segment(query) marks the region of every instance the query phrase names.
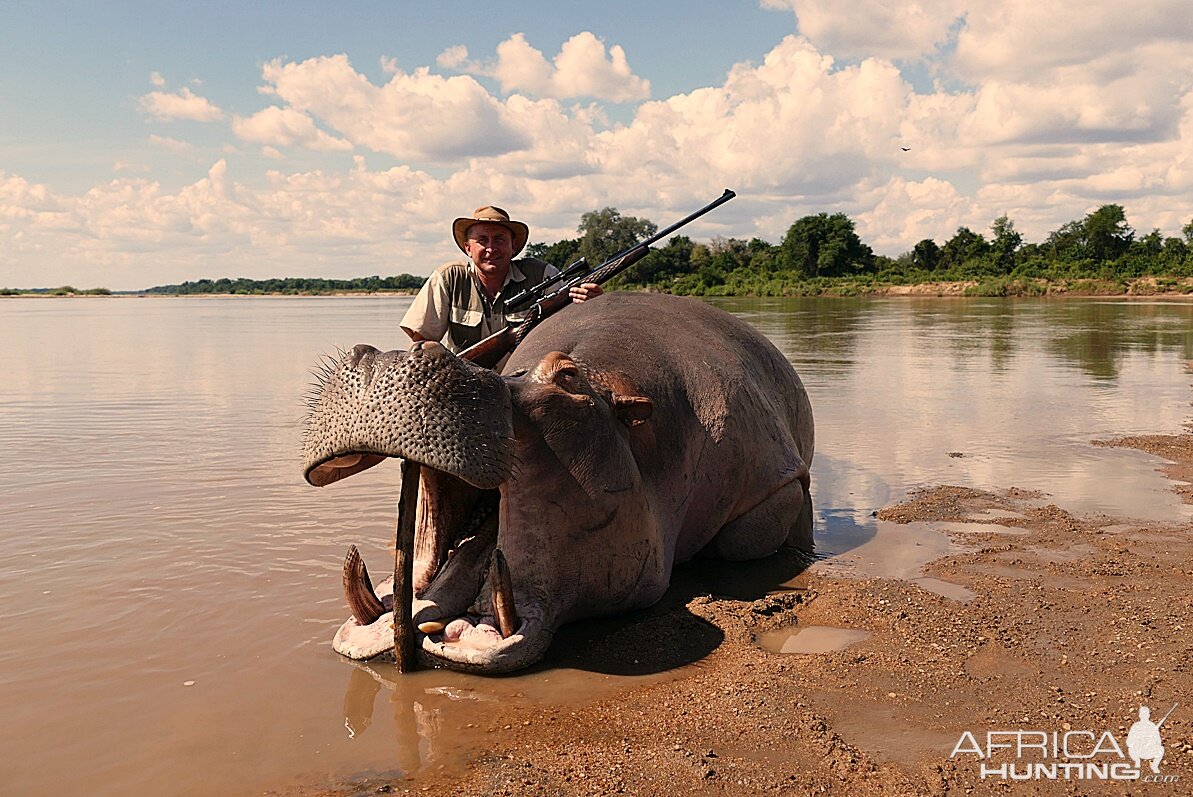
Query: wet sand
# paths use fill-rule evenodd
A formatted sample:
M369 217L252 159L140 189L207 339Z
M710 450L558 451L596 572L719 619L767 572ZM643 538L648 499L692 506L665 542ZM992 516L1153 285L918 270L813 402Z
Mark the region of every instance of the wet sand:
M726 571L706 562L678 571L675 586L659 606L640 614L569 630L553 648L548 666L659 676L586 698L530 706L487 702L439 719L443 733L471 732L470 743L454 755L431 756L406 777L362 776L330 788L302 786L273 794L302 795L426 794L515 795L809 794L888 795L995 793L1026 794L1181 794L1193 784L1193 525L1075 515L1026 484L997 493L947 486L930 487L880 511L890 550L924 548L926 565L912 558L880 577L866 576L867 562L832 568L788 553ZM991 730L1109 731L1122 743L1142 704L1158 718L1178 703L1162 730L1166 751L1161 772L1178 782L1037 781L1017 783L980 779L976 755L949 756L966 730L981 738ZM1172 461L1164 470L1183 499L1193 503L1193 434L1124 438L1095 444L1144 450ZM867 632L846 637L821 632L815 653L771 653L792 632L819 627Z

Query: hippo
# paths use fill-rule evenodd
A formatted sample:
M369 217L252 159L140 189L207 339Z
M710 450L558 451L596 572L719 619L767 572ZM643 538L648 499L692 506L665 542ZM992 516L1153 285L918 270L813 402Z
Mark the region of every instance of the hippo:
M693 299L667 295L612 292L594 301L569 306L541 322L514 350L500 373L480 367L432 342L417 342L407 353L357 346L317 375L304 435L305 478L322 487L394 456L420 465L413 556L413 615L420 663L493 675L524 668L542 658L556 630L566 623L648 607L667 591L673 567L698 555L738 561L768 556L784 546L812 547L812 507L808 484L815 440L811 404L800 378L785 357L756 329L720 309ZM353 615L336 634L334 649L357 660L381 655L393 649L392 585L374 587L354 547L345 562L345 588Z

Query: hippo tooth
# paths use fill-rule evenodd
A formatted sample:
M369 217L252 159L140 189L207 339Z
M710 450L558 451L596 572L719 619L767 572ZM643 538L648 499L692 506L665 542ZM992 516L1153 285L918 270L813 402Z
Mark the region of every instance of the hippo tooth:
M495 549L489 570L489 580L491 585L494 611L502 638L507 638L513 635L519 626L519 621L514 600L511 577L504 557L500 549Z
M356 546L352 545L346 555L343 572L343 582L346 598L351 611L358 623L362 625L369 625L376 621L385 611L382 601L377 598L363 560Z
M446 627L443 622L435 621L429 621L418 624L417 628L420 632L427 635L441 633Z

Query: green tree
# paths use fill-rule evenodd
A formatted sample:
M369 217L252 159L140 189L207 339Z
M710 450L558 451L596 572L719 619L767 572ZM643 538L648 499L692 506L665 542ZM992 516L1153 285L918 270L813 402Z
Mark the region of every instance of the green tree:
M873 270L874 256L870 247L862 242L855 232L854 222L842 213L831 214L821 213L814 216L806 216L796 221L788 230L779 248L778 260L781 267L804 278L820 276L841 276Z
M633 246L657 231L657 226L651 221L634 217L623 217L615 208L607 207L602 209L585 213L582 217L577 231L580 235L578 254L586 258L591 266L598 266L613 254Z
M940 269L964 268L967 263L980 260L989 253L990 246L981 234L975 233L967 227L963 226L958 228L954 236L945 243L941 251Z
M1129 248L1137 253L1152 259L1157 258L1162 252L1164 243L1164 239L1160 230L1157 228L1148 233L1140 237L1133 241Z
M759 238L752 238L747 246L747 253L749 257L748 268L757 274L771 276L779 267L778 248Z
M627 284L648 285L657 285L664 287L676 278L692 272L692 255L694 247L693 241L686 236L678 235L668 240L667 245L655 249L645 258L626 272L624 278Z
M1005 272L1009 273L1013 268L1015 260L1015 255L1023 243L1023 236L1015 230L1013 222L1005 214L995 219L991 226L991 230L993 237L991 244L991 252L997 265Z
M1083 230L1089 256L1098 261L1109 261L1114 260L1126 253L1134 236L1134 232L1127 222L1123 206L1115 204L1108 204L1087 215L1083 223Z
M564 239L553 244L548 245L544 243L534 243L527 246L525 252L527 256L536 257L545 261L562 270L580 257L579 253L580 239Z
M923 239L915 245L911 253L911 262L917 268L926 271L933 271L939 266L941 258L941 252L940 248L933 239Z
M1050 233L1045 243L1048 257L1053 260L1064 262L1073 262L1087 257L1084 229L1083 223L1079 221L1071 221L1054 231Z
M1167 237L1164 241L1161 253L1162 260L1169 266L1175 266L1181 264L1189 254L1189 248L1185 241L1179 238L1173 237Z

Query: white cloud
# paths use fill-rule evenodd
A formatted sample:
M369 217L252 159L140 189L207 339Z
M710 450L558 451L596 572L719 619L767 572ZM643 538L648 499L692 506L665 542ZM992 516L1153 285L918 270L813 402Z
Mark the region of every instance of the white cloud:
M587 31L574 36L565 42L555 59L552 80L559 98L592 97L617 102L646 99L650 92L649 81L634 75L629 66L623 48L618 45L611 46L606 54L604 43Z
M338 55L291 63L272 61L264 67L265 91L278 97L293 109L312 116L353 144L414 162L459 162L462 158L491 156L522 148L526 143L501 103L472 78L463 76L446 78L431 74L425 67L409 74L396 69L387 84L378 87L353 68L345 55Z
M149 77L151 85L157 88L161 88L165 86L166 82L163 76L158 72L155 71L150 73L150 77Z
M824 51L846 58L880 57L890 59L913 60L932 55L937 47L948 40L951 29L964 14L968 5L964 0L858 0L845 4L831 0L761 0L764 8L795 11L799 33Z
M232 130L239 139L274 147L302 147L314 150L341 151L352 150L352 143L336 138L317 128L313 120L307 114L289 107L285 108L271 106L247 118L235 117L232 123Z
M468 59L468 51L466 47L462 45L455 45L443 51L437 58L437 63L441 68L448 69L456 69L467 63ZM388 71L394 71L391 66Z
M994 79L1031 83L1045 83L1056 68L1083 66L1092 80L1101 80L1098 64L1110 63L1139 49L1167 43L1193 43L1193 17L1185 0L1148 0L1129 4L1118 0L1089 0L1085 2L1043 3L1032 0L1004 0L996 4L972 3L966 10L966 23L958 36L954 65L961 75L976 82ZM1166 71L1163 61L1148 59L1145 69ZM1111 73L1121 76L1121 65Z
M111 170L115 173L126 172L133 172L146 173L150 171L150 167L146 164L120 160L114 163Z
M903 116L910 90L892 64L872 59L842 69L800 37L788 37L769 53L761 65L738 64L722 87L702 89L664 101L644 104L631 125L598 136L606 145L606 169L626 173L656 172L654 180L662 182L732 184L763 192L831 196L855 183L879 163L891 158L899 136L898 120Z
M168 121L179 119L198 121L216 121L223 118L223 112L204 97L196 95L188 88L184 87L178 93L152 92L141 97L138 105L142 111L159 120Z
M193 144L172 138L155 134L151 134L148 138L148 142L153 146L162 148L178 154L191 153L194 149Z
M942 244L958 227L967 226L980 233L994 217L987 220L971 199L961 196L953 185L943 180L931 177L916 182L896 177L861 194L856 204L866 208L855 216L859 236L878 251L896 251L910 249L917 241L932 237Z
M498 45L496 61L489 64L468 62L466 49L459 47L446 51L438 57L440 66L462 70L468 73L496 78L504 93L523 92L537 97L559 99L593 98L611 102L627 102L646 99L650 93L650 82L633 74L623 48L616 44L606 49L605 44L592 33L586 31L575 35L563 44L559 52L550 63L541 51L530 45L523 33L517 33Z

